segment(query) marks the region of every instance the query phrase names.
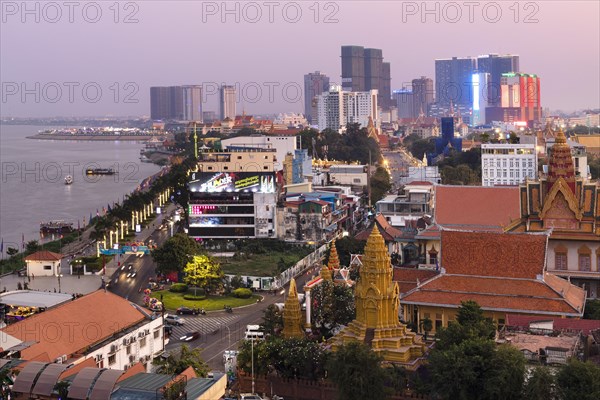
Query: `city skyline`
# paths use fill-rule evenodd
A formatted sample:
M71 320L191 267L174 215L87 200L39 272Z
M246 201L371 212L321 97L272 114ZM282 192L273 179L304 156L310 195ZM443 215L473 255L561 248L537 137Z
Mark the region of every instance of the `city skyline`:
M261 19L254 22L251 11L245 4L231 3L233 15L219 9L221 3L205 2L200 3L182 2L176 6L162 2L122 3L118 13L101 2L101 18L94 24L92 10L77 7L71 15L64 9L59 20L55 11L39 5L39 13L27 14L18 3L3 2L1 33L2 117L31 117L109 115L150 115L150 86L203 85L203 110L219 112L219 88L223 83L239 86L238 113L263 114L304 111L303 76L312 71L320 71L331 78L331 83L341 84L340 46L354 45L380 49L391 66L392 90L400 89L419 76L435 77L434 59L492 54L520 55L520 72L535 73L543 79L543 108L570 110L600 107L600 27L596 17L600 9L597 2L571 2L567 9L562 2L536 3L536 9L526 8L521 1L518 15L508 4L484 2L474 12L470 23L467 9L460 10L461 18L453 23L451 10L440 4L438 14L408 7L419 3L358 2L344 3L322 2L311 9L312 3L281 3L271 15L273 22L269 22L269 9L260 10ZM500 4L502 15L493 23L492 4ZM292 11L297 5L302 16L295 22ZM567 73L573 66L577 65L577 73Z

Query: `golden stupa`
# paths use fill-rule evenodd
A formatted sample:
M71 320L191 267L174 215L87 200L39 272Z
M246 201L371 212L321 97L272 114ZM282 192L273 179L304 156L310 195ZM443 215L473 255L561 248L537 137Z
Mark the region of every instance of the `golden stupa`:
M301 328L302 322L302 315L297 293L295 279L291 278L288 295L283 310L283 336L287 338L303 338L304 334Z
M355 290L356 318L342 331L333 338L333 349L335 350L340 346L353 340L366 343L387 362L403 364L410 369L416 369L419 364L419 359L426 353L426 346L419 335L407 330L406 325L400 323L398 318L399 300L399 288L392 278L393 273L389 255L383 238L375 224L367 242L360 272L360 277Z

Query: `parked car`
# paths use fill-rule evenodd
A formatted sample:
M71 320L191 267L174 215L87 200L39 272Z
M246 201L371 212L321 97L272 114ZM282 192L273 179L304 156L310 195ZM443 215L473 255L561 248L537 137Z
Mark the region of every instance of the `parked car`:
M263 400L263 398L255 394L251 394L247 393L245 394L240 394L240 400Z
M184 319L176 315L172 315L168 314L166 315L165 315L164 319L166 323L171 325L180 326L184 325L185 321Z
M199 312L195 309L194 309L187 307L179 307L178 309L177 307L176 313L179 315L187 314L190 315L195 315Z
M17 271L17 275L20 277L24 277L27 276L27 270L28 269L24 268L22 269L21 269Z
M197 339L200 338L201 334L199 331L195 331L193 332L189 332L184 335L181 337L180 338L181 341L189 342Z

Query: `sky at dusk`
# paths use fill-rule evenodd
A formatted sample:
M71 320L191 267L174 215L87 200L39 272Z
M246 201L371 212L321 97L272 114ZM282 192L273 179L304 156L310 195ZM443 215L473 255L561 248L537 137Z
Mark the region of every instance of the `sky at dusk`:
M128 1L64 2L28 2L25 10L22 2L1 0L0 71L2 84L1 117L11 117L149 115L149 87L198 83L206 88L204 111L218 111L217 86L222 83L237 85L241 94L238 109L251 114L303 111L303 74L318 70L330 76L333 82L340 82L340 45L358 45L383 49L384 61L391 61L392 89L399 89L406 82L423 75L434 78L434 58L474 56L491 53L520 55L521 71L541 76L542 106L567 111L600 106L600 1L486 2L428 2L425 12L422 2L382 1L292 2Z

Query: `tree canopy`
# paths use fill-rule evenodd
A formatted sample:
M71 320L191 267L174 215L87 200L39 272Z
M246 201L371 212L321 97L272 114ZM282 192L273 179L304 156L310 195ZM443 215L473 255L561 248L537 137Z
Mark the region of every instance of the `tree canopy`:
M346 325L355 318L355 309L354 296L351 288L344 285L337 285L330 281L323 281L322 283L311 290L311 302L313 331L318 331L328 339L331 335L331 331L342 325Z
M386 168L381 167L377 167L376 171L371 177L370 181L371 193L371 203L374 204L378 201L382 199L391 189L391 178L389 173Z
M194 255L199 254L201 249L195 240L184 234L176 234L165 242L162 246L157 249L153 250L151 254L154 261L156 262L158 270L164 273L176 271L177 272L182 272L185 266L192 261Z
M223 283L224 274L221 269L220 265L207 255L202 254L200 255L194 255L191 261L187 263L184 269L184 276L183 280L186 284L204 288L206 293L209 293L220 288Z
M179 352L175 351L171 351L166 358L159 357L152 363L159 368L160 373L174 375L180 374L186 369L191 366L199 377L206 377L208 372L208 367L201 356L201 348L198 347L191 350L188 345L184 344L181 347Z

